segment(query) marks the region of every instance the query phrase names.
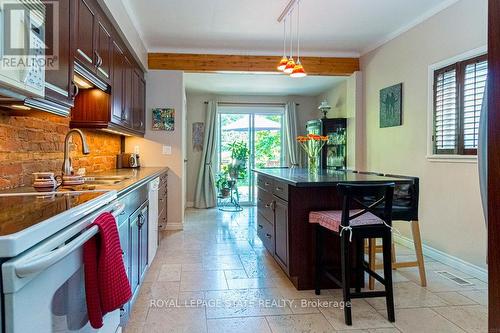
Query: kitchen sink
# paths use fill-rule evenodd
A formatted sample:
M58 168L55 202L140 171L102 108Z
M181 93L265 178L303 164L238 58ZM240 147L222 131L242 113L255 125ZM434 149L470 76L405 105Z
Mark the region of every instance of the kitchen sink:
M84 179L85 184L92 185L113 185L118 184L125 180L130 179L130 177L122 176L85 176Z

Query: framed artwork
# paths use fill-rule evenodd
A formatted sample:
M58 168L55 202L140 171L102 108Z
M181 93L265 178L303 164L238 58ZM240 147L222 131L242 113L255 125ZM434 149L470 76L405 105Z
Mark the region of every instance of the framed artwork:
M174 131L175 127L175 109L171 108L154 108L152 111L152 130L163 131Z
M192 124L192 137L193 151L199 152L203 151L205 124L202 122L196 122Z
M404 84L400 83L380 90L380 128L393 127L402 125L402 96L403 98L402 89L403 85Z

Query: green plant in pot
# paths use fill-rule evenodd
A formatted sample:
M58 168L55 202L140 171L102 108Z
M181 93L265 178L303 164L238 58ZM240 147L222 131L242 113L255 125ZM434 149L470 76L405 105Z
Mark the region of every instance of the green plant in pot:
M248 159L249 153L249 149L247 148L247 144L242 141L237 141L228 145L231 152L232 163L228 167L229 174L232 179L246 178L246 164Z
M228 176L228 172L223 170L223 171L217 174L216 179L216 186L219 192L220 196L225 198L229 196L230 194L230 186L229 182L230 180Z

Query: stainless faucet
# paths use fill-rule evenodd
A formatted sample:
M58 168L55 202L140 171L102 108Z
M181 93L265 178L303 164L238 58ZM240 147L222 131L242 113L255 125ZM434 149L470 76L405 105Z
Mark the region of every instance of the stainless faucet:
M77 133L81 137L82 143L82 153L87 156L90 152L84 133L81 130L77 129L70 129L66 135L64 145L64 160L62 168L62 172L63 176L66 175L71 175L73 170L72 167L72 163L70 155L70 147L69 140L71 136L73 133Z

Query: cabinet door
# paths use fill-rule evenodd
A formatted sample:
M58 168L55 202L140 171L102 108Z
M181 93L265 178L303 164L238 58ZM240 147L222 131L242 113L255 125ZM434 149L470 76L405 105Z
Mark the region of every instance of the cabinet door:
M112 113L111 122L121 125L124 119L124 106L123 102L124 94L124 55L122 50L119 45L115 42L113 42L113 55L112 64L113 68L112 75L112 85L111 89L112 103Z
M148 226L149 228L148 221L148 206L146 202L146 205L141 209L139 227L139 253L140 257L139 262L139 272L140 280L142 281L145 272L147 267L148 261Z
M124 109L123 114L123 125L129 128L132 128L133 104L133 97L132 99L133 91L133 68L131 63L125 55L123 58L123 84L124 88L123 103L124 103L123 108Z
M138 291L138 287L140 282L139 267L140 267L139 260L140 262L139 253L139 212L135 212L130 218L129 230L130 254L129 252L130 260L130 274L129 279L133 296Z
M144 133L145 129L145 83L142 77L142 72L136 69L133 73L133 97L133 129L138 131Z
M75 58L88 68L95 71L94 63L95 64L94 50L96 49L94 43L95 43L94 32L95 32L96 12L94 8L85 0L76 0L75 27Z
M45 72L46 87L45 92L45 98L54 102L62 104L69 107L73 107L73 85L72 81L73 71L73 57L71 44L72 40L70 33L71 14L70 11L70 0L58 0L59 29L58 44L58 69L51 68L47 68ZM54 15L56 8L54 5L54 10L46 10L47 15ZM48 24L46 29L53 29L52 25ZM47 35L54 33L54 31L47 31ZM49 6L53 3L49 2L45 6Z
M97 63L96 61L97 75L106 82L110 82L110 78L112 50L112 41L111 34L108 32L110 31L102 21L103 20L98 19L96 23L96 51Z
M288 204L284 201L275 197L275 257L280 264L286 269L288 268Z

